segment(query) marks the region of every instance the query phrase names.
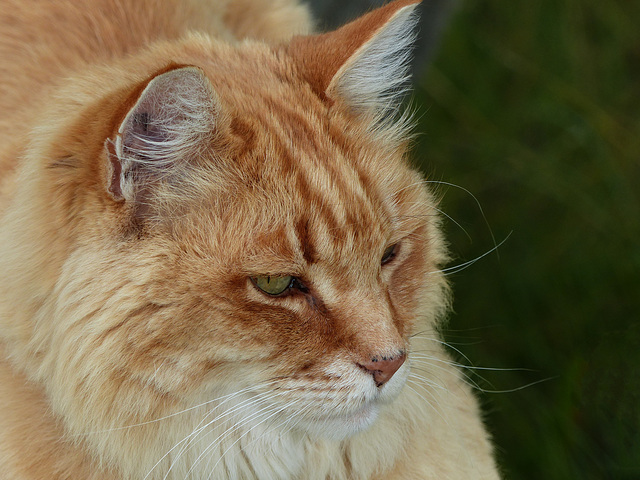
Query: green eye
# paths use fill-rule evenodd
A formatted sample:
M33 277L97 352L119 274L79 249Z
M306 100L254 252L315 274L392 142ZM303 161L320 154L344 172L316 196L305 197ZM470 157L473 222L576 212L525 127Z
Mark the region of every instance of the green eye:
M258 277L250 277L257 288L270 295L276 296L283 293L292 286L294 277L290 276L262 276Z
M389 262L394 258L396 254L397 244L394 244L386 248L381 259L381 264L383 265Z

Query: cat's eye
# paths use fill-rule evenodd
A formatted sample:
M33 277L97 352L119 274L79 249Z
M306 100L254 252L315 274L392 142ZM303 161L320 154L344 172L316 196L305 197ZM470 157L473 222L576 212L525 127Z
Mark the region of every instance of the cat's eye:
M393 244L388 247L387 247L382 256L381 260L381 264L383 265L390 262L396 255L397 249L397 244Z
M291 276L259 276L255 277L250 277L255 286L266 294L274 296L280 295L289 289L293 287L295 278Z

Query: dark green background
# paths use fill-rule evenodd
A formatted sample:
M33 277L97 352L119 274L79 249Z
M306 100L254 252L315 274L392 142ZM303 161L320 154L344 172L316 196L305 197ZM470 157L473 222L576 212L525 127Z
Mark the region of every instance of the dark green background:
M497 445L499 461L508 479L640 479L640 124L640 1L630 0L543 0L529 1L467 0L461 3L445 32L434 62L418 77L413 103L419 118L414 156L432 180L455 183L473 193L483 208L465 190L441 185L442 209L461 226L447 220L447 232L455 264L475 259L495 246L508 237L498 250L451 277L455 293L455 309L445 330L446 339L477 366L522 370L471 370L466 373L484 390L514 392L479 394L487 412L487 422Z

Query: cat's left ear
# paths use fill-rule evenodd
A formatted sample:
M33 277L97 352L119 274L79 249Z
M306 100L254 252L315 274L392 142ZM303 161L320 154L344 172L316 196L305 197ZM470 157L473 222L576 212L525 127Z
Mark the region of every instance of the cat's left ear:
M215 130L215 125L218 109L218 102L208 79L201 70L195 67L181 67L158 74L148 82L122 121L114 138L108 140L106 145L111 167L108 191L114 199L140 203L147 200L141 197L155 182L170 179L177 176L191 157L197 156Z
M295 37L286 50L294 59L302 76L320 97L329 101L342 101L359 111L373 110L379 113L396 108L405 91L409 78L409 63L417 18L415 8L421 0L396 0L361 17L335 31L320 35Z

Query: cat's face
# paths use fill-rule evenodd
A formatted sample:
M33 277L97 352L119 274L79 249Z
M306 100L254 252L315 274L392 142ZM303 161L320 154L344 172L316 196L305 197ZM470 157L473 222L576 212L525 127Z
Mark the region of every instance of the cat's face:
M434 202L418 175L405 162L406 141L398 141L400 128L384 122L387 106L378 110L346 100L354 86L344 76L361 67L361 53L346 55L348 68L333 66L315 86L307 77L317 67L299 67L300 58L314 58L304 42L288 51L250 45L219 54L219 62L204 61L192 53L184 53L185 63L200 67L173 67L125 90L127 110L113 106L98 148L86 148L86 156L96 153L100 167L85 168L94 176L76 218L76 240L61 268L55 306L56 323L47 339L54 365L50 388L56 409L66 415L71 431L84 432L148 422L206 402L222 407L219 419L248 427L261 423L331 438L346 438L373 424L380 408L397 397L407 377L411 358L410 336L432 326L435 312L443 302L443 280L437 272L444 257ZM388 22L406 22L408 17L395 16ZM361 94L371 98L376 92L373 87Z
M191 170L197 185L180 182L181 198L172 185L160 189L164 204L152 194L146 196L154 206L145 209L133 231L108 224L74 254L78 261L67 263L66 280L77 288L65 302L70 310L74 297L84 297L78 308L93 304L100 310L87 318L81 342L69 336L64 341L77 351L78 369L102 372L103 388L113 388L114 402L131 403L118 378L127 378L132 395L153 404L155 396L168 397L180 405L249 389L238 399L262 398L237 412L244 419L255 409L272 408L279 422L294 417L296 426L315 434L345 437L371 424L380 405L397 397L408 373L409 336L415 332L429 271L438 270L431 242L436 242L433 207L418 175L406 166L400 146L390 149L352 129L353 118L343 112L332 112L317 100L309 113L280 101L262 119L260 113L234 112L215 144L224 144L224 157L217 153L198 161L206 166ZM398 365L382 366L389 378L376 372L376 364L395 361ZM255 95L253 107L262 111L262 97Z

